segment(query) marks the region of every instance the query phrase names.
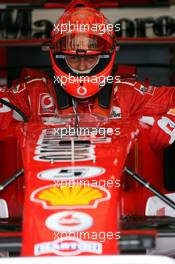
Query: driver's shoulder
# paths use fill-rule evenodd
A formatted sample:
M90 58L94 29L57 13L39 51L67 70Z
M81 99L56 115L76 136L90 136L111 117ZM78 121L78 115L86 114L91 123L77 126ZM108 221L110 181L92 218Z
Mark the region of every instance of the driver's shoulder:
M116 84L115 82L114 89L114 95L123 94L133 93L134 91L135 86L137 82L132 80L119 80Z
M19 78L19 82L21 85L23 84L30 88L39 84L39 85L41 84L46 85L48 81L49 76L48 72L42 71L37 69L25 68L21 71Z

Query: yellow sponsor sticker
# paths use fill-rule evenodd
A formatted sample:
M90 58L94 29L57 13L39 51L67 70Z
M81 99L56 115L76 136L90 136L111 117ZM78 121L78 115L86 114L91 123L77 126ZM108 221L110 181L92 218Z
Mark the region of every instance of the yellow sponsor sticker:
M43 208L48 209L70 208L85 208L89 207L92 208L96 208L100 202L102 202L110 199L111 195L109 191L105 188L101 188L90 186L92 185L86 186L67 186L49 185L38 189L34 191L31 195L31 201L35 202L40 203L42 204Z
M175 108L171 109L170 109L167 114L169 114L175 116Z

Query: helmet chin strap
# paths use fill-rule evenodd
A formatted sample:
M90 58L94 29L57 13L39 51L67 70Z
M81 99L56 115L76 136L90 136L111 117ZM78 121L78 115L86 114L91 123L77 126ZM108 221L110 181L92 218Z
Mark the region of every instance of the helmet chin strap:
M65 59L67 64L75 74L89 74L93 69L99 62L100 58L100 56L98 56L98 60L97 61L90 69L83 71L77 70L71 67L66 58L65 56Z

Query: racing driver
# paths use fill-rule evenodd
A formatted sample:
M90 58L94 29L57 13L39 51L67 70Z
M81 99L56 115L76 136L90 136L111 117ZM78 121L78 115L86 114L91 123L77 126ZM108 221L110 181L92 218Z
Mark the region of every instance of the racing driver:
M31 121L39 120L43 117L58 116L70 116L75 114L75 105L77 113L89 113L103 117L113 118L136 117L142 120L148 120L151 126L150 140L155 147L166 147L173 143L175 139L175 87L157 87L143 84L131 78L127 79L119 78L115 69L114 64L117 52L117 39L114 28L100 11L93 9L91 5L82 0L73 2L56 23L51 34L50 56L52 65L52 76L49 76L45 73L28 69L23 71L18 84L13 85L10 89L1 89L0 94L0 130L6 129L12 120L21 121L21 114ZM155 117L149 120L148 116Z

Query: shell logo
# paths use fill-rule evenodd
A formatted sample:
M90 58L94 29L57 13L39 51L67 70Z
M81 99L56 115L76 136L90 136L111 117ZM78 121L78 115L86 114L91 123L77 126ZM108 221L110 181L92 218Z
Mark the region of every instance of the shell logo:
M31 201L35 202L40 203L42 204L43 208L48 209L69 208L85 208L89 207L92 208L96 208L100 202L102 202L110 199L111 198L111 194L110 193L107 189L90 186L64 186L64 187L56 185L49 185L38 189L34 191L31 195Z

